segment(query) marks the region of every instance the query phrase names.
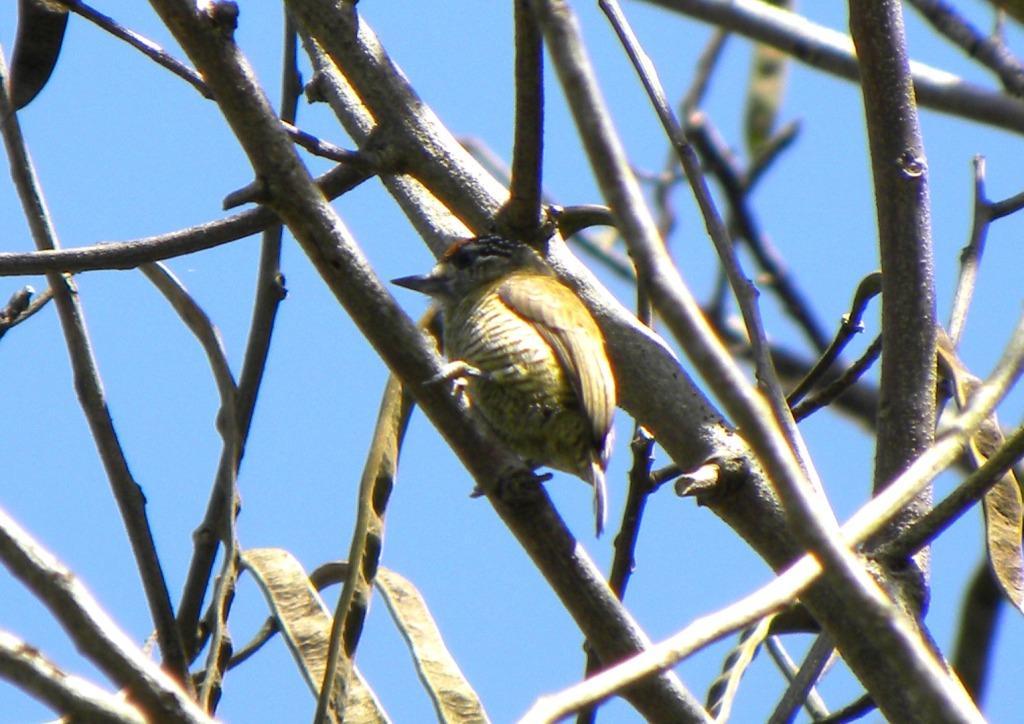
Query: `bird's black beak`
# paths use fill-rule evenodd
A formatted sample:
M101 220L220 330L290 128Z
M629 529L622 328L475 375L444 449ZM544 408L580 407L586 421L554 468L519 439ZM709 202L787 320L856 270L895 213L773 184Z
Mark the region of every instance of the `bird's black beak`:
M431 295L439 292L443 282L433 275L428 274L426 275L416 275L393 279L392 283L399 286L426 294Z

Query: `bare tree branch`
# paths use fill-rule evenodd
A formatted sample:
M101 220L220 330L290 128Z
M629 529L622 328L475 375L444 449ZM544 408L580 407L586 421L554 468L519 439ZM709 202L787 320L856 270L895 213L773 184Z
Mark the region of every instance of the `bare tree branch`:
M515 61L516 117L514 129L515 135L508 204L505 210L505 220L515 236L521 236L530 242L542 232L542 182L544 127L543 45L528 0L514 0L515 31Z
M201 11L185 0L154 0L154 6L211 86L221 108L267 189L268 203L280 215L341 303L462 459L504 519L575 614L588 636L606 648L609 659L641 649L647 640L614 599L593 566L567 533L543 491L533 485L512 501L501 496L495 483L519 466L474 425L468 424L465 412L442 387L426 382L441 373L440 360L380 283L337 216L306 174L229 33L234 20L226 6L211 6ZM688 695L674 677L663 677L642 686L630 697L641 710L658 717L683 716L688 710ZM328 26L333 32L317 39L347 46L349 60L355 53L356 33L367 33L364 23L345 25L344 12L330 14ZM409 107L378 108L368 100L374 93L367 92L364 99L374 112L409 123ZM313 19L297 1L289 7L301 28ZM421 137L417 153L432 151L440 158L443 152ZM443 179L435 191L448 198ZM401 75L395 70L389 84L400 83Z
M952 660L954 668L975 701L981 704L990 678L993 649L1001 615L1006 607L1004 595L1000 589L987 558L983 557L967 588L963 602L956 644Z
M76 272L107 269L132 269L144 263L160 261L212 248L256 234L280 222L275 213L267 207L261 207L223 219L209 222L166 234L121 242L107 242L83 247L25 252L0 252L0 276L12 276L61 272ZM327 198L336 198L374 175L373 171L341 165L316 178Z
M184 690L140 651L129 638L107 615L74 575L36 542L5 513L0 510L0 560L50 611L75 643L76 647L118 685L128 689L132 701L152 720L172 722L210 722L209 718L199 709Z
M803 543L826 561L829 587L818 587L804 599L834 637L853 669L893 714L933 707L935 716L971 719L976 713L962 688L942 669L907 616L896 609L858 561L838 538L836 524L791 449L778 430L766 403L750 387L708 328L700 312L665 253L610 122L579 37L577 25L571 11L561 2L537 0L538 16L595 174L624 236L628 240L641 277L646 276L656 308L744 432L786 504L792 528ZM877 654L879 645L888 652L881 662Z
M540 698L521 721L526 722L549 722L605 698L626 684L672 665L711 643L765 616L780 610L799 597L805 598L812 592L807 589L823 571L816 556L804 555L781 572L778 577L756 591L713 613L696 619L678 633L638 655L557 694ZM984 421L1024 370L1024 322L1023 318L994 373L943 433L892 485L870 500L841 527L842 538L851 546L861 545L889 523L940 472L955 462L970 436ZM962 720L982 722L980 714L967 702L960 709L940 711L939 721ZM979 471L992 465L990 460Z
M65 717L104 724L142 724L146 721L137 709L119 698L97 687L89 681L67 674L50 661L37 649L5 632L0 631L0 675L47 704L57 712Z
M75 381L75 388L122 517L140 573L147 602L153 619L165 664L171 675L188 687L188 666L174 617L172 606L149 524L141 489L131 474L111 418L76 287L70 277L50 271L47 276L64 333ZM37 250L52 250L59 246L55 229L10 101L5 61L0 56L0 114L3 136L14 180Z
M1008 49L998 36L983 34L962 16L953 5L942 0L909 0L911 4L931 23L933 27L966 52L969 56L978 60L996 74L1006 89L1019 97L1024 95L1024 66Z
M810 66L855 82L859 79L857 60L850 37L832 29L814 23L797 14L757 0L646 0L653 4L683 13L701 21L711 23L779 49ZM911 67L916 98L921 105L940 111L1024 134L1024 102L974 85L944 71L913 61Z
M786 310L818 351L824 351L829 341L807 296L803 293L778 252L761 230L748 199L749 187L745 180L750 176L732 160L724 142L716 132L709 119L704 113L694 113L685 119L687 136L693 140L694 146L700 154L708 171L715 177L727 197L733 223L768 279L767 286L778 295Z
M854 296L850 312L842 318L839 329L835 337L812 368L787 396L787 403L793 408L806 394L829 370L852 338L863 329L862 319L868 303L873 297L881 293L881 272L872 272L860 282Z
M981 500L985 494L1001 477L1024 457L1024 426L1013 433L996 453L972 473L946 497L904 531L900 537L881 549L880 556L896 561L903 560L929 544L968 510Z
M882 273L882 355L873 490L877 494L932 443L936 419L936 326L935 289L926 160L917 115L904 34L901 5L895 0L872 1L850 0L850 24L861 67L862 91L872 165ZM921 566L926 566L926 559L901 569L902 594L918 610L927 596ZM927 489L884 535L894 539L930 507L931 493Z

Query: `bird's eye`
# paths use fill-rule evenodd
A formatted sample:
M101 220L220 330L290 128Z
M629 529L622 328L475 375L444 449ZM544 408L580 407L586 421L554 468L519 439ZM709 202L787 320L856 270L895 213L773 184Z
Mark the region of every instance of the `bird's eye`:
M458 269L464 269L470 266L473 260L474 255L472 251L465 247L457 249L449 258L449 261Z

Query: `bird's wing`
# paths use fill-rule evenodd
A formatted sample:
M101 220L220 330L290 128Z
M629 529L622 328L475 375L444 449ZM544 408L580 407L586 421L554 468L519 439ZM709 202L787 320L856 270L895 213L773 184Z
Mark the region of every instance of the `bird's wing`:
M553 350L568 376L591 424L595 442L603 454L616 402L614 378L605 353L603 336L587 309L573 292L561 283L551 284L552 278L519 275L503 283L498 290L499 298L515 313L532 323Z

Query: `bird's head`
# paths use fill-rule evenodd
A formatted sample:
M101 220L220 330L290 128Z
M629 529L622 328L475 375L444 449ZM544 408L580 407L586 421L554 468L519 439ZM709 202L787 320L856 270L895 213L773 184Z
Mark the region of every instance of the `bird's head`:
M442 302L452 302L461 299L471 292L517 271L528 270L547 275L550 271L540 254L528 245L502 237L492 235L461 240L452 244L428 274L400 278L392 280L394 284L430 295Z

